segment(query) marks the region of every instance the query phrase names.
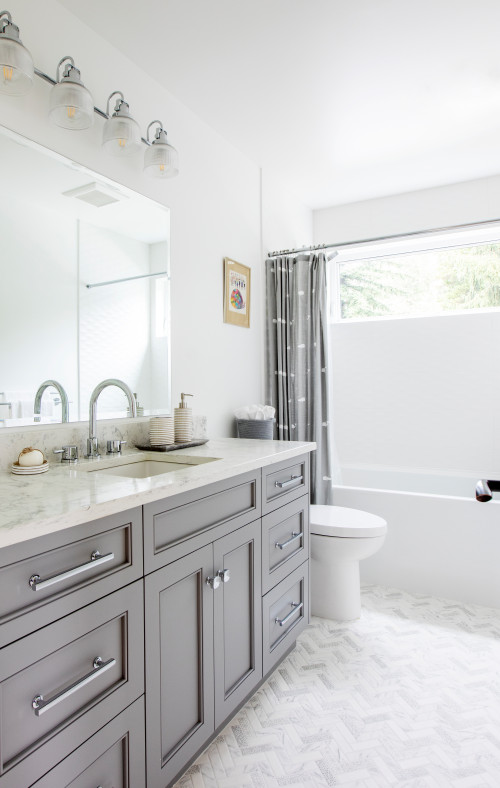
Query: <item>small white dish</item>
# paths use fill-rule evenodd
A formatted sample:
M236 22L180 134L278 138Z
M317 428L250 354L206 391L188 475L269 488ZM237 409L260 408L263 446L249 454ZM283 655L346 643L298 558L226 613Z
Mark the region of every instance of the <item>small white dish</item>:
M45 461L40 465L32 466L21 466L16 462L12 463L11 468L11 472L16 475L35 475L47 472L49 469L49 464L47 460L43 460Z

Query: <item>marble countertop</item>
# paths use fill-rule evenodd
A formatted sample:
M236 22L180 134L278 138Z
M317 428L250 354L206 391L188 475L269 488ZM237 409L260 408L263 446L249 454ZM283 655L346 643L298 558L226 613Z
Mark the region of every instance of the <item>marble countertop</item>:
M183 492L191 490L313 451L315 443L222 438L209 440L205 445L167 453L170 460L184 457L201 458L217 458L216 461L193 465L162 475L139 479L84 471L86 467L105 468L118 459L104 456L98 461L81 460L75 465L57 462L51 463L49 471L40 475L18 476L6 471L0 472L0 548L70 527ZM119 458L120 465L145 454L137 450L129 450ZM158 452L151 458L158 459Z

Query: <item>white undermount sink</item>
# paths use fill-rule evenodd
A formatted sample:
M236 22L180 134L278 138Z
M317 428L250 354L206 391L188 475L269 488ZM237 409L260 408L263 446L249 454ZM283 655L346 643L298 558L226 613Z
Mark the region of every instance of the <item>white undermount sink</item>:
M96 474L142 479L165 474L178 470L182 470L217 460L219 458L208 457L182 456L151 456L152 453L142 453L137 457L126 455L116 459L104 458L99 461L89 463L87 467L81 465L78 470Z

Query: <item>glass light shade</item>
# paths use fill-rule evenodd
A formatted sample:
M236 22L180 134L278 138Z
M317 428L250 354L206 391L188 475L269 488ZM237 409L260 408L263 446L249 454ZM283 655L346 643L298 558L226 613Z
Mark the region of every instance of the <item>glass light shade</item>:
M110 154L116 156L125 156L132 155L138 151L140 147L140 129L138 124L132 117L125 115L114 115L106 120L103 130L103 148Z
M32 87L34 76L34 67L33 60L29 52L20 41L1 36L0 39L0 92L14 96L26 94Z
M90 92L81 84L64 79L53 86L50 97L49 118L57 125L64 128L79 130L88 128L92 125L94 117L94 104Z
M145 150L144 165L144 172L149 176L161 178L168 178L175 177L179 172L178 154L175 148L166 142L153 141L151 145Z

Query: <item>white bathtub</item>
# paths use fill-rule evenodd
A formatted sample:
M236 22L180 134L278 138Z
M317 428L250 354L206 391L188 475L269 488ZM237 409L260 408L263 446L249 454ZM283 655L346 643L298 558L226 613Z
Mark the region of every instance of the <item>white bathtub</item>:
M360 563L362 583L372 583L400 588L419 593L432 595L500 608L500 499L481 504L475 500L475 486L478 477L403 471L381 468L350 468L342 468L342 483L334 485L334 501L336 505L362 509L384 517L388 524L388 533L383 547L376 555Z

